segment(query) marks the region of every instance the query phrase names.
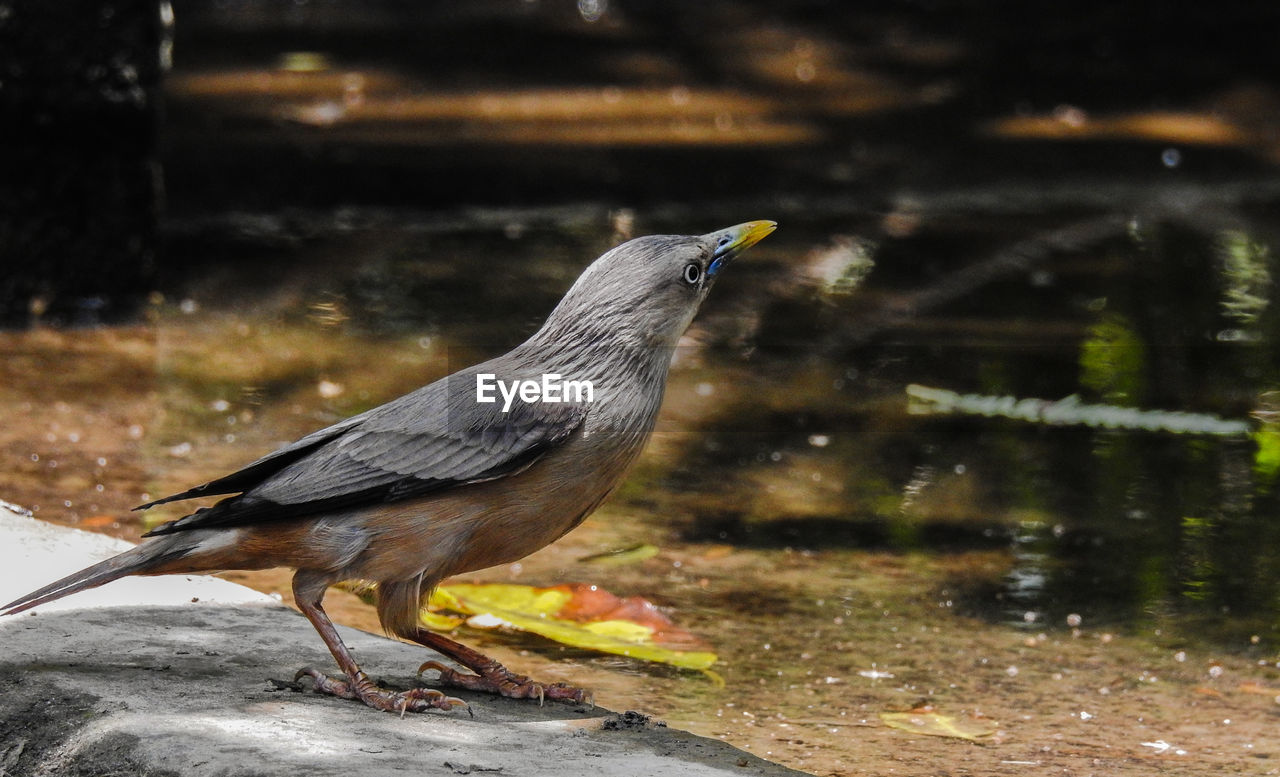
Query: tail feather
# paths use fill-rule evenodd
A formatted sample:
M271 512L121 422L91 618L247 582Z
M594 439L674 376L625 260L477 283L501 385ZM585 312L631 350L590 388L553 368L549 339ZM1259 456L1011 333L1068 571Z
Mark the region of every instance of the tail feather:
M191 544L159 541L150 541L58 580L0 607L0 615L13 615L78 592L97 587L120 578L146 572L185 555L191 550Z

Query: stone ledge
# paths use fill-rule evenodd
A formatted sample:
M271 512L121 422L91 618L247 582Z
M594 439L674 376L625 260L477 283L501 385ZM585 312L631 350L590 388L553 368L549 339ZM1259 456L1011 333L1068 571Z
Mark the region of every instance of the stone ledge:
M241 775L401 777L405 775L499 774L526 777L591 773L610 775L801 775L719 742L584 705L514 701L481 694L457 693L471 704L474 718L462 711L397 716L317 694L275 690L268 678L287 679L304 663L330 670L333 661L303 616L263 595L221 580L196 575L123 580L0 622L0 775L87 777L124 774L229 777ZM0 583L3 602L128 545L109 538L53 526L0 508L0 566L9 571ZM385 670L402 673L384 678L392 687L412 687L411 671L432 654L427 650L352 629L340 628L343 638L375 676Z

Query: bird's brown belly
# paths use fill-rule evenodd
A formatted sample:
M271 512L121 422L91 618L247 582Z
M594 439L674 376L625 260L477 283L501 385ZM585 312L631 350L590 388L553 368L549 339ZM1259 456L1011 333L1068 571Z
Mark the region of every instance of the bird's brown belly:
M421 574L426 581L439 581L448 576L518 560L558 539L585 519L616 487L641 448L637 444L602 460L584 455L569 445L540 461L519 475L461 487L420 499L383 505L363 511L363 524L378 527L365 550L347 568L348 576L376 580L406 579Z

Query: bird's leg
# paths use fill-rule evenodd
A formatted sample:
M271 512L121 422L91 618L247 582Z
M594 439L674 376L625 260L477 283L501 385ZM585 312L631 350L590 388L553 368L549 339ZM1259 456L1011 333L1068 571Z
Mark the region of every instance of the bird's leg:
M340 637L321 604L327 584L319 584L303 577L300 571L294 578L293 585L296 604L315 628L346 676L345 680L336 679L310 667L304 667L295 676L295 681L306 675L313 678L315 691L350 699L357 699L376 709L402 713L467 706L465 702L433 689L416 688L401 692L395 692L376 686L360 668Z
M433 669L439 673L439 681L446 685L471 690L488 692L511 698L537 698L541 704L544 699L559 700L580 703L591 701L590 691L562 683L548 684L537 683L525 676L513 673L499 662L442 635L425 629L419 629L403 636L442 653L476 674L465 674L435 661L427 661L419 668L418 673Z

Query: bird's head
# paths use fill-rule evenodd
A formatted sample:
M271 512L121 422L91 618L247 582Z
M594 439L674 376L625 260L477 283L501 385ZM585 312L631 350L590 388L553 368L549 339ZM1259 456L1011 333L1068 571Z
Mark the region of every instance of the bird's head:
M777 227L773 221L754 221L694 236L657 235L635 238L606 252L586 269L548 319L544 332L593 332L595 337L633 345L673 347L687 328L712 287L727 265L741 252L763 239Z

